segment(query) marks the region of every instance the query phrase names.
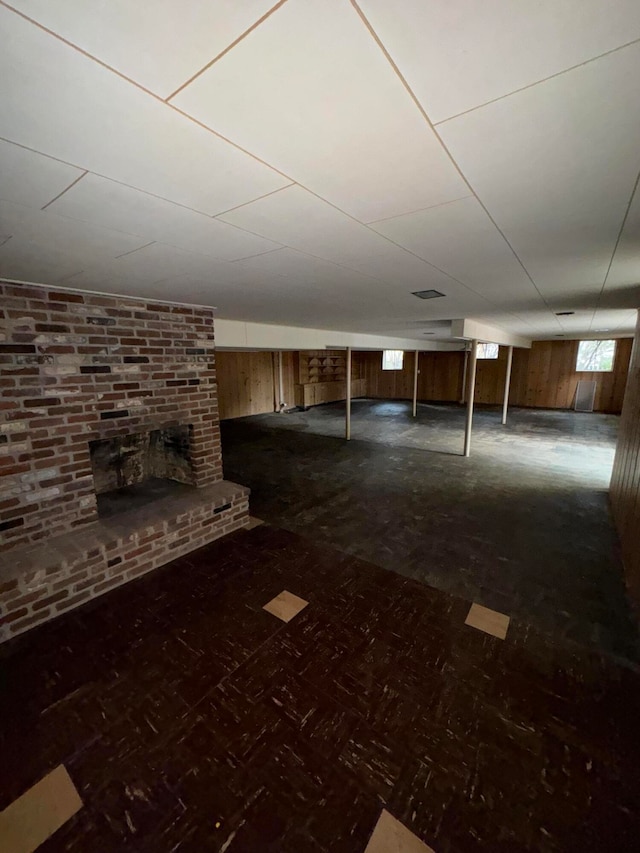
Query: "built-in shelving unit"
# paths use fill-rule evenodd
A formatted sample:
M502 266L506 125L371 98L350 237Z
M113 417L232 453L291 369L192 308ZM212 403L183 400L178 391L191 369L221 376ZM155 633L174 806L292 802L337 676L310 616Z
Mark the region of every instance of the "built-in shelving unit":
M339 350L302 351L299 356L299 370L298 383L295 387L296 405L304 407L345 399L346 393L347 365L346 352ZM352 397L365 395L365 381L360 377L354 377L352 372Z
M340 351L312 351L300 353L299 368L299 384L312 384L330 381L346 381L346 355Z

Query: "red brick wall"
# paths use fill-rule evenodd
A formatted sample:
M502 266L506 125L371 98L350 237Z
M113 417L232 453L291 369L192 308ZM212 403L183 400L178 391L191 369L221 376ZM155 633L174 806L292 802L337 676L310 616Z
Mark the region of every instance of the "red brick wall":
M213 319L211 309L156 303L144 300L77 293L46 287L0 282L0 551L37 542L50 535L64 533L96 518L96 505L89 451L90 440L180 423L192 425L191 454L196 486L207 486L222 479L222 470L215 377Z

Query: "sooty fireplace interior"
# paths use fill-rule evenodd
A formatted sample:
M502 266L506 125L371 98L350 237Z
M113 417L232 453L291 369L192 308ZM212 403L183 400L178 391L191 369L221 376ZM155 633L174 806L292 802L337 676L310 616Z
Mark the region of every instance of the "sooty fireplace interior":
M130 510L177 491L193 487L194 481L189 451L190 445L190 427L186 425L167 427L143 433L128 434L107 439L90 442L90 451L99 516L104 517Z

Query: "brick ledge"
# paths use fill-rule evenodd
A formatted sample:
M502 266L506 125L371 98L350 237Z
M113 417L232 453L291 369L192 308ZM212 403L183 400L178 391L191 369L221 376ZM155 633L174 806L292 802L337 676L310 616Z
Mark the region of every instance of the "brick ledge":
M213 485L165 497L129 513L124 513L85 525L81 530L52 537L43 545L13 550L0 554L0 642L82 604L109 590L233 531L247 526L249 521L248 488L228 481L222 481Z

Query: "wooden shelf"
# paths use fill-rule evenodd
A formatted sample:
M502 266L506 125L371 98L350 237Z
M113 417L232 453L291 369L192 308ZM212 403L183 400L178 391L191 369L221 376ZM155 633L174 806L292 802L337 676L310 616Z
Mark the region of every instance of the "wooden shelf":
M346 382L346 358L341 352L331 351L313 351L300 354L299 365L299 384L304 385L332 382Z

